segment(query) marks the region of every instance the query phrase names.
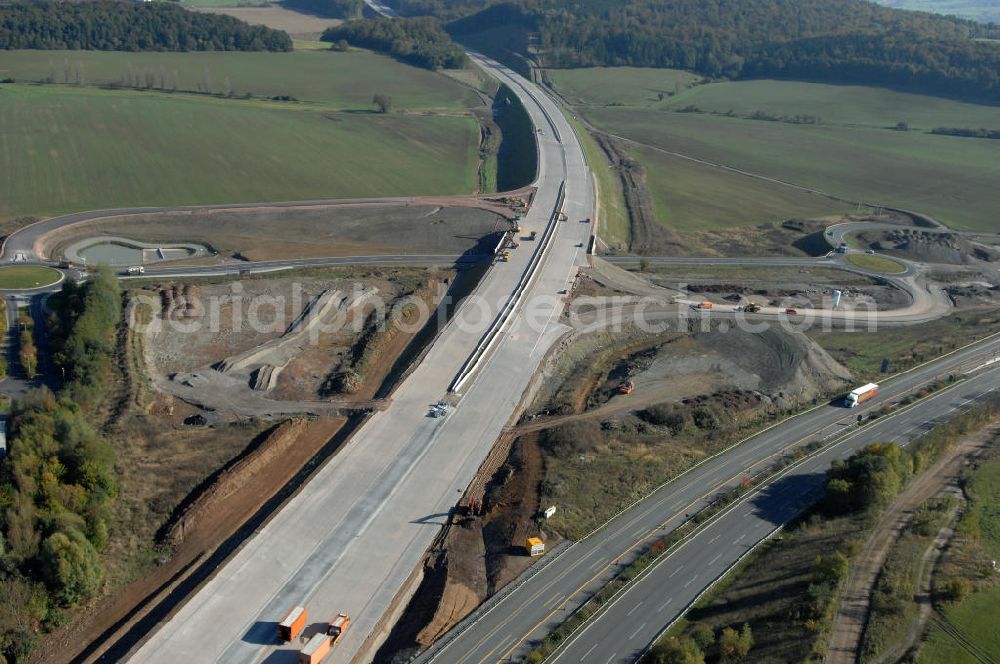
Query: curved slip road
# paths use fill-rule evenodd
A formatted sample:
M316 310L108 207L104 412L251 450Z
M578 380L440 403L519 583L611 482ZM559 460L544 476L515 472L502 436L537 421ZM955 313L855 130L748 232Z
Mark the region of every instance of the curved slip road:
M775 425L706 460L616 516L596 532L542 561L463 621L417 660L422 663L474 664L498 662L524 655L532 642L542 638L603 585L645 545L678 527L685 519L707 505L719 493L738 484L747 473L758 472L789 449L820 439L829 439L853 429L858 413L864 413L894 401L937 376L971 369L1000 354L1000 334L885 381L878 396L864 406L849 410L837 405L823 405ZM878 422L894 422L890 437L917 430L925 421L925 403L907 414ZM644 621L648 623L647 640L634 642L641 648L667 621L667 615L655 613L660 604L653 606L653 616L635 622L631 617L622 624L632 624L627 636ZM997 386L997 370L962 385ZM605 658L585 659L603 664L618 647L605 651ZM608 619L609 629L619 629L620 620ZM700 590L694 580L685 590ZM679 599L671 611L685 606ZM866 427L860 431L883 431ZM714 564L724 564L722 556ZM579 661L571 657L560 661Z
M407 582L452 507L516 409L530 379L547 349L565 330L557 322L562 303L556 292L570 285L579 266L586 263L585 249L578 246L589 238L590 226L578 222L592 216L593 198L590 175L575 135L554 104L538 88L493 62L474 55L477 61L518 94L536 126L551 128L538 136L540 160L535 201L521 225L541 235L553 211L560 187L565 181L567 222L554 224L551 247L536 273L510 327L446 418L427 418L428 405L444 396L452 379L477 346L495 312L499 311L526 270L532 253L542 242L523 242L508 262L496 264L430 347L423 360L394 392L390 407L375 414L293 499L131 656L134 662L295 662L298 644L278 645L275 624L296 603L307 606L310 634L340 611L352 615L352 625L325 662L347 662L360 652L401 590L413 591ZM532 328L525 323L526 305L540 325Z
M887 310L845 309L799 309L797 315L785 316L785 307L762 307L760 312L764 317L780 315L794 327L799 324L807 326L821 321L884 324L904 323L913 324L936 319L950 312L953 306L947 294L938 286L925 284L919 279L920 267L909 261L899 261L907 271L892 275L880 274L854 266L844 261L841 254L816 258L801 257L695 258L671 257L644 257L651 265L740 265L770 267L821 267L844 270L880 280L906 293L911 299L907 306ZM730 315L744 316L736 304L717 303L712 309L698 312L707 316ZM647 322L677 318L676 309L671 313L659 311L660 307L646 307L644 317ZM639 262L639 257L604 257L606 261L614 265L629 265ZM674 297L673 301L685 305L696 305L702 301ZM747 320L764 320L758 315L745 315Z

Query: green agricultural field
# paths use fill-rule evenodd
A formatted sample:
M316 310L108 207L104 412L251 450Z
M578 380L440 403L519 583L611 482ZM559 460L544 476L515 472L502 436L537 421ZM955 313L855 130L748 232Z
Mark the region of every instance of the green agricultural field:
M86 86L125 84L221 94L230 92L239 97L249 93L256 97L289 96L304 102L314 102L332 110L369 110L375 93L390 95L395 110L422 111L462 111L479 102L474 93L446 76L402 64L388 57L365 51L334 52L327 50L299 50L287 53L239 52L190 52L186 53L78 51L5 51L0 62L0 77L29 82L50 80L60 84L81 82Z
M406 114L338 113L288 103L249 101L155 92L111 91L62 86L5 85L0 92L0 162L8 165L0 175L0 221L27 215L39 216L108 207L434 194L458 194L475 191L479 128L472 115L427 116Z
M708 166L648 148L637 147L629 153L646 167L646 181L651 193L656 219L671 229L683 231L702 231L783 221L791 217L813 217L848 212L848 206L821 196Z
M599 127L653 146L819 190L851 200L923 211L955 227L991 231L1000 227L995 211L1000 205L1000 193L995 184L1000 176L1000 141L969 139L879 129L800 125L687 113L602 109L594 110L590 115ZM791 209L788 216L800 214Z
M654 106L660 103L659 94L663 94L664 98L687 89L701 80L701 76L680 70L632 67L596 67L581 69L555 69L546 71L554 86L573 104L631 106Z
M976 538L988 557L1000 557L1000 510L997 506L1000 499L1000 461L991 459L984 462L973 472L970 489L974 497L967 512L963 517L962 530L976 533ZM948 605L944 611L944 616L949 623L970 641L983 650L995 655L1000 653L1000 635L996 628L996 616L1000 614L1000 588L987 581L984 587L957 604ZM955 641L953 637L935 625L930 629L926 644L920 653L919 662L924 663L948 662L958 664L975 664L979 661ZM982 567L989 569L988 559Z
M959 102L941 98L917 95L861 86L844 86L772 80L757 80L720 83L697 86L663 102L661 108L677 109L693 106L707 112L726 113L731 111L740 116L750 116L759 111L775 117L813 116L824 124L864 126L878 128L894 128L900 122L906 122L911 130L927 131L939 126L1000 128L1000 108Z
M948 608L945 612L945 617L960 633L966 639L987 652L994 654L1000 653L1000 633L996 628L996 616L1000 614L1000 588L991 588L976 593L957 606ZM918 662L922 664L938 664L944 662L951 664L977 664L981 661L969 652L950 635L946 633L938 626L934 625L930 629L925 643L919 654Z
M926 131L937 126L1000 127L1000 109L871 88L771 81L748 81L696 85L660 102L654 93L657 70L615 69L584 69L550 74L569 99L584 97L585 104L577 110L599 129L648 145L826 192L850 200L920 210L958 228L1000 230L996 209L1000 208L1000 141L929 135ZM720 169L695 169L690 163L676 162L666 171L652 149L634 152L649 171L659 220L679 231L703 228L700 218L718 219L719 200L737 181ZM815 206L787 206L783 200L752 198L743 201L742 214L729 225L753 225L777 212L783 218L815 214ZM691 209L692 200L678 200L655 179L698 183L714 170L724 184L705 182L697 189L719 192L698 204L702 212L686 216L669 213L670 209ZM748 119L757 110L774 117L817 116L823 124L802 124ZM679 74L674 70L661 70L664 84ZM911 131L891 130L899 122L908 122ZM691 106L704 112L676 112ZM622 105L610 105L615 95Z
M1000 558L1000 460L992 459L981 464L974 474L970 488L975 497L975 501L963 519L978 535L981 544L986 551L993 556Z

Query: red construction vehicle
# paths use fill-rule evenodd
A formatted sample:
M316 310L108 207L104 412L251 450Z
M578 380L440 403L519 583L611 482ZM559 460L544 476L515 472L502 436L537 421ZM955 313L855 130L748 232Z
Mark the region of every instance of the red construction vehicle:
M619 394L627 395L633 393L635 385L633 381L630 379L625 381L619 385L618 390Z
M350 617L346 614L340 613L328 625L327 633L331 638L331 645L334 645L339 638L347 629L350 623Z

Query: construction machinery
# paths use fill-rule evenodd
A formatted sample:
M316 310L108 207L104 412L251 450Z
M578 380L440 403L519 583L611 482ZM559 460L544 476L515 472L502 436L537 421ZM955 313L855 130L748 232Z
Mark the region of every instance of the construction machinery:
M746 313L757 313L761 310L761 306L754 302L750 302L744 306L742 310Z
M337 641L347 629L350 623L350 617L346 614L340 613L330 622L326 632L330 637L331 645L335 645Z
M634 380L628 379L620 384L618 387L618 393L625 395L631 394L635 388Z

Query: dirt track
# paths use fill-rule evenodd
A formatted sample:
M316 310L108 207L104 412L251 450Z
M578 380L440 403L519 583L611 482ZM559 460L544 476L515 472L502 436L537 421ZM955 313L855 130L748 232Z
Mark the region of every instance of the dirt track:
M832 625L826 660L827 664L852 664L856 661L868 616L871 596L890 549L912 517L914 511L918 506L938 493L947 485L956 481L963 466L969 459L980 453L986 443L996 432L994 423L960 442L932 467L914 480L900 495L877 522L864 548L852 564Z

